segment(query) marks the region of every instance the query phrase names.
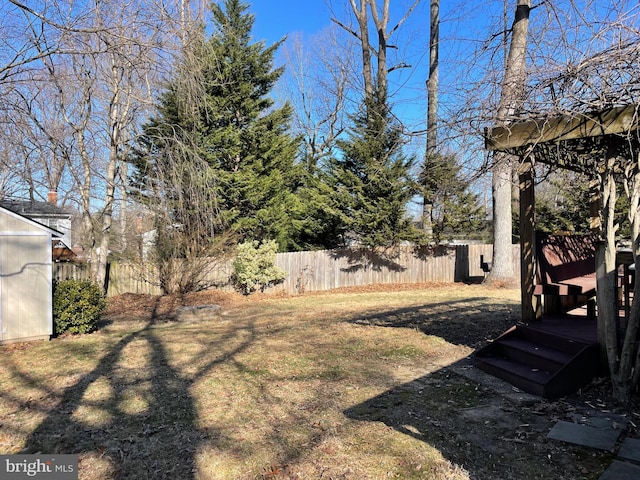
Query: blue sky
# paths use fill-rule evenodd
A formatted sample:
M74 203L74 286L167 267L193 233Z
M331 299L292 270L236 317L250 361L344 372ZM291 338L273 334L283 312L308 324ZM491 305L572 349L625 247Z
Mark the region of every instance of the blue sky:
M348 0L332 0L334 13L324 0L247 0L250 4L249 11L255 15L253 34L255 41L265 40L269 45L286 36L292 37L302 34L308 39L319 33L331 24L332 15L346 23L351 23L352 15ZM424 55L428 44L428 29L421 24L429 19L428 0L422 0L423 4L412 13L411 20L402 30L394 34L393 40L399 42L409 41L412 45L410 63L418 68L414 70L393 74L388 79L395 98L401 96L410 99L400 101L393 110L408 124L410 129L423 130L426 113L425 71L428 66L428 56ZM415 0L391 0L392 10L390 29L404 15L406 8ZM425 141L421 138L415 138L417 154L424 150L420 145ZM413 214L419 215L420 208L412 203L409 208ZM420 24L419 30L415 24Z
M331 24L332 15L346 23L351 23L353 16L348 0L247 0L250 6L248 10L256 16L253 30L254 40L265 40L269 45L286 36L292 37L297 34L303 34L306 39L313 37ZM424 72L427 67L428 58L425 54L428 43L428 28L423 28L429 19L429 0L422 0L421 4L415 9L402 29L394 34L393 40L401 45L411 44L411 57L408 61L415 69L403 71L390 75L391 94L395 95L394 88L402 88L402 96L412 98L403 105L399 104L398 109L411 112L411 123L421 122L424 116L424 102L426 102L424 87L425 76ZM414 0L392 0L390 27L394 26ZM416 125L415 129L421 129L424 125ZM390 55L396 53L391 50Z
M390 97L395 103L394 109L414 131L424 129L424 120L426 109L426 93L425 82L428 76L429 9L430 0L422 0L399 30L393 34L392 43L400 48L389 50L390 66L394 64L394 57L397 53L397 61L409 64L412 68L395 70L389 77ZM490 37L492 31L493 15L502 15L503 0L488 0L470 4L465 0L441 0L441 50L440 54L441 104L446 101L447 86L456 92L455 86L461 79L460 74L455 72L463 58L474 53L469 50L475 48L478 39ZM293 37L300 33L309 39L331 25L332 15L347 23L352 22L353 14L348 0L246 0L249 5L249 10L255 17L253 33L255 40L265 40L268 46L286 36ZM394 26L416 0L392 0L389 28ZM447 77L452 75L453 79L447 82ZM508 0L510 6L514 0Z
M469 63L476 54L477 49L482 49L487 39L494 38L493 43L500 43L500 37L491 37L502 30L504 0L485 0L481 2L469 2L465 0L441 0L440 25L440 102L439 113L444 118L457 110L459 102L464 101L461 87L467 88L474 76L482 77L485 73L482 65ZM392 42L398 49L389 49L389 66L402 62L410 65L410 68L396 70L389 75L389 93L394 112L409 130L415 132L424 132L426 125L426 81L428 77L429 10L430 0L422 0L398 31L394 32ZM353 15L348 0L246 0L249 4L249 10L255 17L253 33L255 40L264 40L269 45L288 35L290 38L302 33L307 40L331 25L332 15L347 23L352 23ZM482 148L481 133L477 132L473 138L462 138L457 136L444 148L460 152L465 158L467 166L473 168L484 160L484 152ZM415 0L391 0L391 11L389 29L393 28ZM419 153L424 147L424 134L413 137L412 145ZM507 0L508 20L512 21L516 0ZM471 140L474 144L471 148L459 142ZM445 132L441 132L440 138L445 138Z
M255 14L254 32L256 40L266 40L270 44L293 32L301 32L312 35L318 32L330 23L330 12L323 0L249 0L251 12Z

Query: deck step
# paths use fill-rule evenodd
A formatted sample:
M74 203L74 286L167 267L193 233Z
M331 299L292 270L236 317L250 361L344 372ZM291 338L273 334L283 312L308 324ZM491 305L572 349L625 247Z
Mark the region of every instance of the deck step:
M475 362L476 366L487 373L497 377L526 392L541 396L545 396L544 385L548 383L552 376L550 372L534 368L516 361L501 357L489 356L484 356L480 358L476 357Z
M514 360L534 368L555 372L571 360L576 354L560 350L523 338L514 335L494 341L494 347L495 355Z
M540 330L532 326L522 326L518 325L514 331L514 334L521 338L529 340L540 345L571 354L575 354L579 352L587 345L583 342L554 334Z
M527 392L549 398L553 398L567 394L577 390L596 375L598 363L598 346L519 325L510 329L494 341L476 352L473 359L477 367L490 374L502 379Z

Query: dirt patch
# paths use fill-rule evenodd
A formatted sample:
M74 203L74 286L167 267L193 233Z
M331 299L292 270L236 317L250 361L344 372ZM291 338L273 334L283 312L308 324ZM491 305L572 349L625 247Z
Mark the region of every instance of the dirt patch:
M108 306L104 316L114 320L141 319L171 319L176 317L176 310L180 307L214 305L220 305L224 311L239 305L247 304L248 298L236 293L211 290L183 295L171 295L161 296L129 293L108 298Z
M625 434L629 437L637 437L638 405L622 406L607 398L603 382L596 381L582 392L553 402L539 399L523 404L515 403L491 388L454 373L450 368L445 368L427 377L395 388L350 409L347 414L357 420L382 422L395 430L433 444L453 463L460 466L474 479L597 479L612 461L612 454L548 439L547 435L558 420L574 421L579 418L621 415L631 420Z

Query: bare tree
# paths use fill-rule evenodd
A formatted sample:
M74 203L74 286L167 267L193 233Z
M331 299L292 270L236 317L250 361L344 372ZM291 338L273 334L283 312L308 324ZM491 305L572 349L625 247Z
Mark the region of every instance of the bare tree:
M437 155L438 96L439 76L439 48L440 12L440 4L439 0L431 0L430 7L429 36L429 72L427 82L427 142L425 156L425 166ZM423 228L427 236L431 237L433 233L432 217L433 203L433 195L425 189L423 199L423 207L422 218Z
M114 2L76 5L72 15L66 15L66 0L49 0L42 5L32 6L26 2L11 1L14 11L27 27L23 38L16 36L11 45L20 45L13 57L5 60L3 88L10 89L11 108L18 124L28 127L21 146L28 165L24 180L32 191L44 184L49 189L58 189L63 179L67 182L62 185L77 201L83 220L83 242L90 253L93 279L102 285L106 277L106 265L113 228L114 209L127 203L117 203L116 193L124 178L123 163L140 118L150 104L156 89L159 53L170 34L163 27L162 21L169 13L148 2ZM164 50L164 59L171 59L171 50ZM42 180L34 175L39 171L45 174Z
M421 0L415 0L400 19L390 29L390 0L383 0L380 6L376 0L348 0L357 24L355 28L346 24L335 18L331 19L356 38L361 52L362 70L362 77L364 84L364 104L370 104L375 101L381 104L386 104L388 100L388 74L399 68L409 67L403 61L389 67L388 60L388 50L393 47L389 42L394 33L402 26ZM370 29L374 32L374 39L371 38Z
M294 109L294 130L303 137L303 157L310 174L333 152L336 140L345 129L345 120L352 101L354 64L351 45L341 34L337 27L331 27L312 38L305 39L300 36L290 38L284 51L288 67L284 75L286 99L291 102Z
M12 127L20 132L15 137L16 157L21 157L25 164L21 181L28 185L30 199L47 198L47 192L69 191L72 187L72 180L69 175L68 166L72 160L74 143L68 141L73 135L67 124L63 113L60 109L60 85L65 83L68 77L52 65L51 57L44 57L38 61L45 65L37 70L33 65L29 82L21 82L14 86L13 94L9 99L13 115Z

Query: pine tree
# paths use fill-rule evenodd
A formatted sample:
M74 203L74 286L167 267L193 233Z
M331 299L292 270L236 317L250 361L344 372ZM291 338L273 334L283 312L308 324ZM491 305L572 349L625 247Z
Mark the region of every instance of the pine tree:
M432 236L431 240L438 244L461 237L470 238L476 238L481 237L485 229L483 210L477 199L477 195L470 191L470 182L463 177L460 166L455 157L444 155L434 154L426 159L420 175L420 183L427 192L432 204L431 214Z
M336 249L345 246L346 233L340 210L334 205L336 196L335 186L330 172L317 167L313 172L306 171L303 180L303 184L297 193L301 203L301 207L297 222L298 237L296 246L298 250Z
M542 182L536 186L536 230L552 234L562 232L570 232L580 234L590 233L590 213L588 208L583 208L590 203L589 178L584 175L569 171L554 171L545 173Z
M266 48L263 42L251 43L251 32L255 18L246 11L248 6L238 0L226 0L221 4L212 4L214 31L210 41L205 77L207 81L207 111L201 113L208 126L206 139L207 157L210 164L219 171L221 209L227 222L246 240L276 239L282 251L294 245L296 223L291 219L301 207L293 194L299 184L300 170L295 164L298 141L288 134L292 110L288 104L274 109L274 102L268 95L283 72L283 68L274 68L274 54L283 41Z
M404 241L417 241L418 233L407 213L407 205L416 192L410 174L414 160L405 156L402 152L402 140L400 127L391 118L387 105L373 101L363 112L354 119L354 127L348 139L337 142L343 156L334 159L332 171L335 193L330 202L331 211L337 213L341 220L347 241L369 248L397 246Z
M174 79L170 83L166 93L161 97L156 116L145 126L134 163L137 168L137 183L149 183L149 178L164 170L158 166L175 169L178 164L196 168L208 182L202 189L194 187L203 180L191 179L191 185L175 177L165 181L165 198L194 189L201 195L206 193L215 208L218 228L229 227L240 241L275 239L283 251L295 244L297 223L293 220L302 206L294 194L299 184L300 171L295 162L298 141L288 134L291 111L289 104L277 109L268 94L284 70L273 66L275 53L281 41L267 48L263 42L252 43L251 33L255 17L247 12L248 5L238 0L225 0L222 4L212 3L213 33L208 40L192 42ZM180 182L172 191L170 181ZM167 150L171 150L174 155L167 156Z

